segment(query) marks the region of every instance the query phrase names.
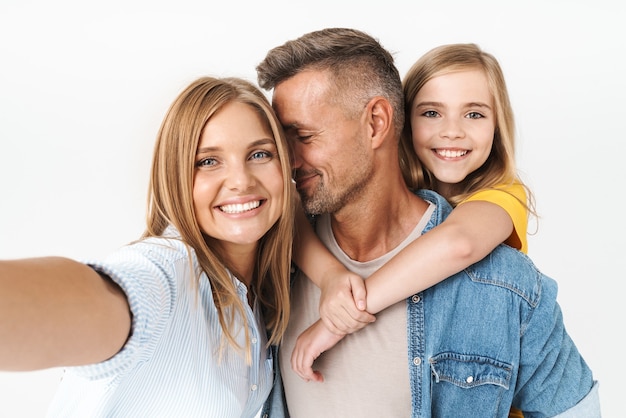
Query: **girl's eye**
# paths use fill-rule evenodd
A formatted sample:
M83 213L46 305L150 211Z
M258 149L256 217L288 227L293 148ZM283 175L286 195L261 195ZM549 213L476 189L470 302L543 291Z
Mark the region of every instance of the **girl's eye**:
M466 116L470 119L479 119L484 117L483 115L477 112L471 112Z
M433 110L428 110L430 111L425 111L422 115L428 118L434 118L438 116L438 114L437 112Z

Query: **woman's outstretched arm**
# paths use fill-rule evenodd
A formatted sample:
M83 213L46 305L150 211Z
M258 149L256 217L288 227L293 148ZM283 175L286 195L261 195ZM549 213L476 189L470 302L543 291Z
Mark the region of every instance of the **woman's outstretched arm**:
M100 362L110 358L122 348L129 335L131 323L131 315L125 294L113 281L100 275L87 265L66 258L56 257L23 259L0 261L0 369L10 371L25 371L52 367L81 365Z

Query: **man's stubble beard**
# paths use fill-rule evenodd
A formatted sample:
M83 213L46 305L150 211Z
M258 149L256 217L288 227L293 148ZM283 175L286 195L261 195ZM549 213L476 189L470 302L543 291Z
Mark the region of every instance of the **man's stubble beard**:
M345 145L341 152L345 152L350 158L340 158L331 163L326 171L327 176L323 176L324 171L313 169L317 174L319 181L311 193L301 193L301 199L305 212L311 215L334 214L338 212L349 204L358 199L374 175L374 164L368 148L370 142L362 140L362 131L356 129L348 139L341 140Z
M301 197L305 212L311 215L332 214L338 212L344 207L357 199L370 181L373 172L368 164L368 166L356 173L350 173L353 180L347 183L343 182L334 190L328 186L321 176L320 181L311 194L305 195L301 192Z

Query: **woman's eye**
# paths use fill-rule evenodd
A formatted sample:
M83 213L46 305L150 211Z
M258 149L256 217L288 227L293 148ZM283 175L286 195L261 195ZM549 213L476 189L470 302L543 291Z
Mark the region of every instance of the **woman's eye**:
M274 155L268 151L262 150L260 150L253 153L252 152L251 158L256 160L270 158Z
M424 116L428 118L434 118L438 116L438 113L436 111L430 110L425 112L424 111L423 116Z
M216 165L217 164L217 160L214 158L204 158L200 160L196 163L197 168L198 167L211 167Z

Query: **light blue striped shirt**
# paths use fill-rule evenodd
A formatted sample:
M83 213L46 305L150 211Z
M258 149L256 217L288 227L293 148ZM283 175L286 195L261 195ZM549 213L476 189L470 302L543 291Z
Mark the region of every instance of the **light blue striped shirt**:
M133 316L131 336L121 351L106 362L85 366L68 368L65 372L57 394L49 410L49 417L255 417L270 391L273 379L273 361L266 345L265 329L257 305L253 311L248 307L246 286L233 277L241 299L244 303L252 342L252 365L247 365L243 351L237 351L226 343L220 359L219 350L223 335L207 277L203 272L197 290L192 283L190 269L198 270L198 262L194 252L190 261L188 248L177 239L153 238L121 248L103 261L87 263L116 281L126 293ZM237 340L245 348L245 334L239 317ZM177 233L170 227L168 234Z

